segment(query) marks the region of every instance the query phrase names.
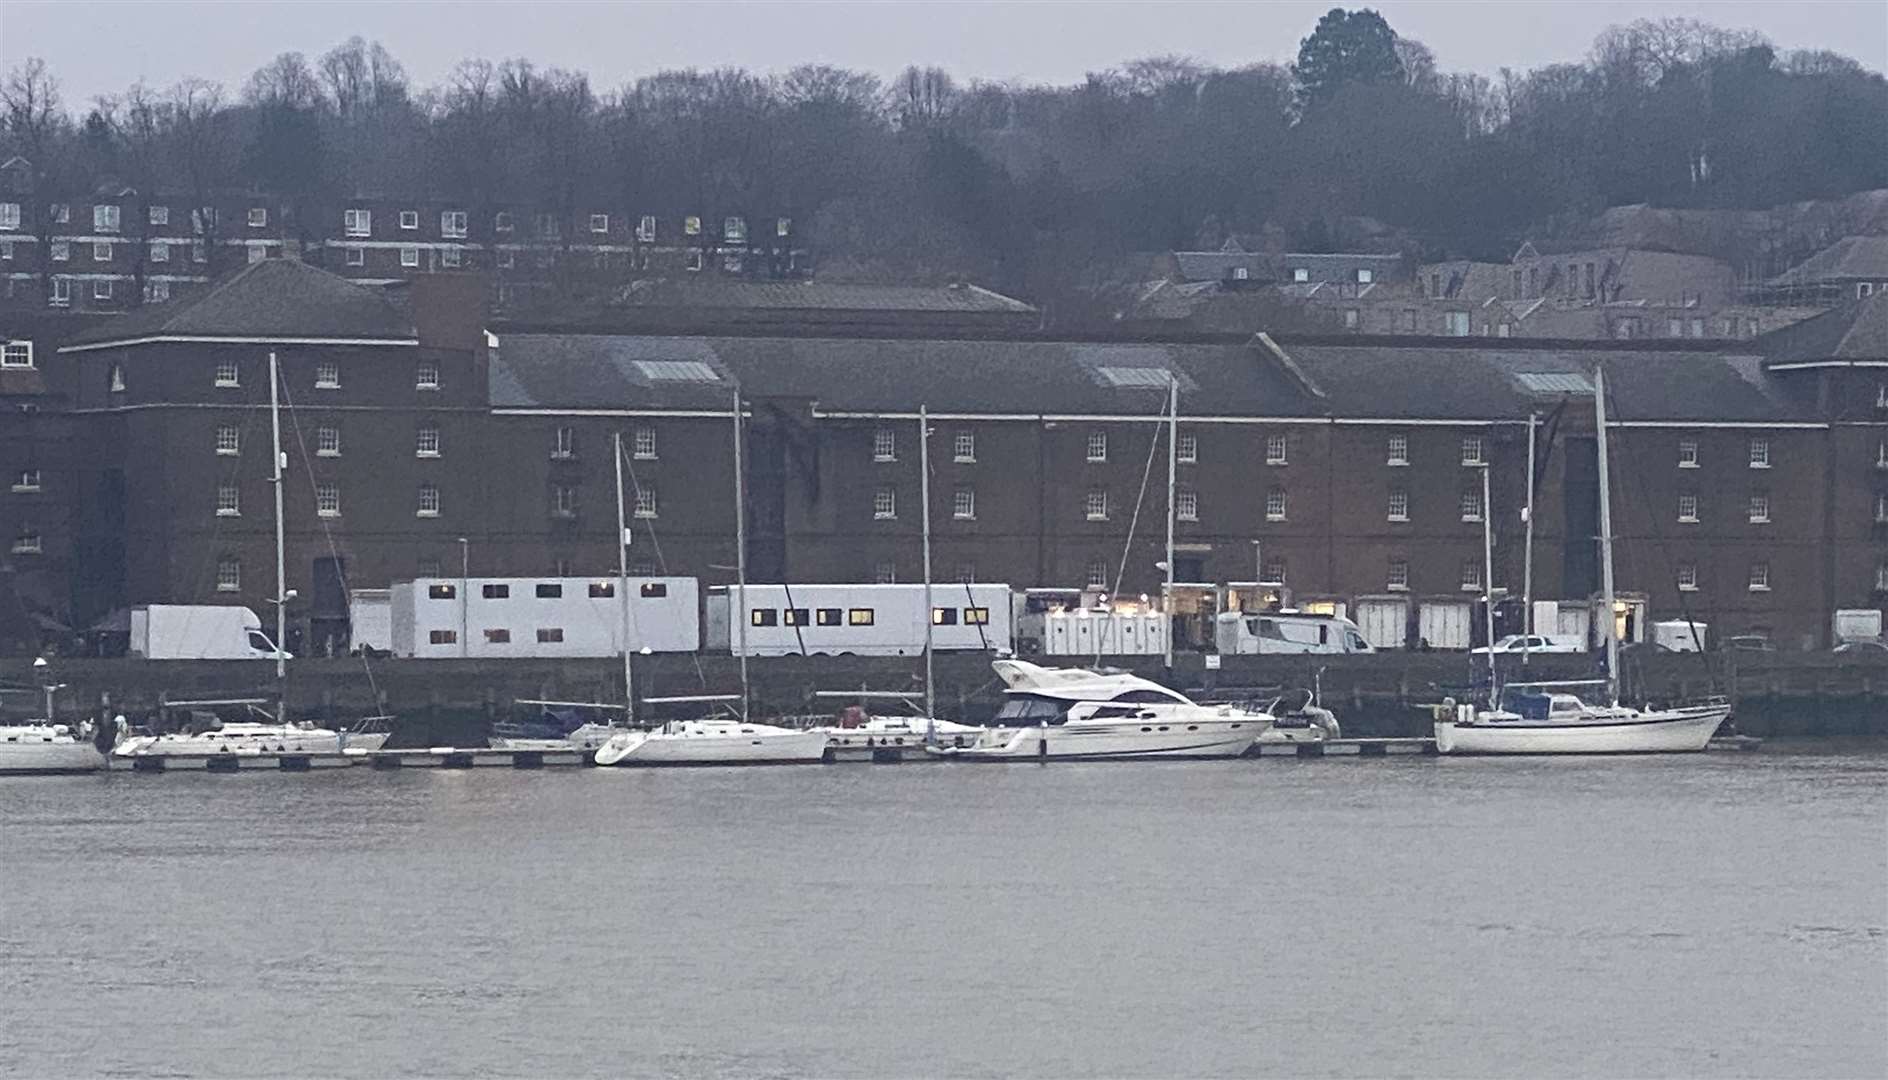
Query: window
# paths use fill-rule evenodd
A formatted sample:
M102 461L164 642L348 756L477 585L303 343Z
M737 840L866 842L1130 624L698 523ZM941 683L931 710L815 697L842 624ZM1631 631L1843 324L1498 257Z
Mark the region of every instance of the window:
M438 390L440 385L440 370L436 363L424 362L419 364L416 370L416 389L425 390Z
M1875 592L1888 592L1888 562L1878 564L1875 582Z
M1387 464L1391 466L1407 466L1409 462L1408 436L1400 434L1393 434L1388 437Z
M552 489L552 504L551 513L553 517L564 518L573 518L577 516L577 489L569 485L554 485Z
M35 467L31 469L23 469L16 473L11 487L14 492L26 493L37 492L41 490L41 471Z
M1460 578L1460 586L1462 590L1478 590L1482 588L1482 565L1480 561L1471 559L1463 561Z
M642 215L636 231L636 240L645 243L651 243L655 241L657 220L654 215Z
M1198 522L1198 497L1196 491L1189 489L1178 489L1175 494L1175 515L1177 520L1191 522Z
M1465 466L1481 466L1485 464L1483 440L1480 436L1467 436L1462 439L1461 446L1461 463Z
M416 230L419 226L419 216L417 210L400 210L399 215L399 227L404 230Z
M70 259L69 242L64 240L53 240L50 244L50 258L56 262L64 262Z
M110 367L108 377L108 387L110 392L123 392L126 388L123 365L115 362Z
M640 585L638 591L639 596L643 598L660 598L668 596L668 584L663 582L647 582Z
M564 630L560 628L537 628L536 633L536 641L541 644L555 644L564 642Z
M499 211L494 216L493 223L494 231L498 233L511 233L514 229L514 222L513 215L507 211Z
M1085 579L1085 585L1089 588L1108 588L1107 564L1098 561L1089 563L1086 568Z
M70 205L63 203L55 203L50 206L49 215L53 223L60 224L70 224Z
M1684 320L1677 318L1672 318L1668 320L1668 337L1678 338L1683 336L1684 328Z
M896 492L894 488L888 487L881 487L876 490L874 497L873 510L875 519L895 519L897 515L896 508Z
M1689 320L1688 327L1689 336L1693 338L1700 338L1704 337L1705 329L1705 320L1701 318L1693 318Z
M321 361L316 364L315 385L316 389L332 389L339 388L340 384L338 361Z
M1770 467L1770 444L1768 439L1760 438L1750 440L1749 447L1749 467L1755 469L1766 469Z
M1295 283L1305 283L1309 281L1309 272L1307 267L1295 267L1291 269L1291 280Z
M703 268L703 253L697 249L687 251L685 258L685 270L692 272L700 272Z
M401 247L400 252L400 266L410 268L419 266L419 249L415 247Z
M455 246L447 246L439 250L439 265L444 268L459 268L462 264L462 249Z
M94 281L93 295L95 300L110 300L113 295L113 282L109 280Z
M10 261L15 258L15 247L13 241L9 239L0 240L0 260Z
M816 625L827 627L836 627L842 625L842 610L837 608L820 608L815 611Z
M723 234L725 240L730 243L744 243L747 238L745 222L744 218L736 216L725 218Z
M891 584L896 582L897 578L895 564L889 561L876 563L874 582L881 584Z
M94 231L100 233L116 233L120 231L121 209L115 205L105 205L101 204L93 206Z
M1198 463L1198 438L1196 434L1181 434L1178 438L1176 446L1176 458L1180 463L1193 464Z
M70 278L56 276L52 280L52 291L48 302L53 306L63 307L70 305Z
M1678 495L1678 521L1682 523L1695 523L1699 521L1699 507L1697 494L1687 493Z
M441 437L439 428L432 426L423 426L416 430L416 457L435 458L440 456Z
M976 497L974 488L968 487L960 487L953 493L953 518L961 520L974 520L976 516Z
M15 554L39 554L43 552L43 540L39 533L26 529L17 534L11 545L11 552Z
M1282 521L1286 519L1287 501L1286 491L1274 489L1267 494L1265 504L1265 516L1268 521Z
M1678 590L1685 592L1696 591L1698 587L1697 567L1695 563L1685 562L1678 564L1676 571L1676 585Z
M850 608L847 619L849 625L856 626L870 626L875 624L875 609L867 608Z
M1699 468L1699 443L1695 440L1681 440L1678 445L1678 468Z
M1085 516L1088 521L1105 521L1108 517L1108 501L1107 492L1103 489L1090 489L1085 495Z
M954 434L953 447L953 460L957 463L974 463L976 459L976 437L974 432L968 431L959 431Z
M1357 284L1369 284L1373 282L1373 270L1365 268L1360 268L1355 271L1355 276Z
M1749 496L1748 513L1748 519L1751 524L1768 523L1770 519L1769 497L1764 493L1756 493Z
M191 222L193 232L198 235L203 235L206 230L206 225L213 228L219 221L216 210L212 207L191 209Z
M953 626L958 624L958 610L953 607L933 607L931 615L933 625L940 626Z
M266 227L268 220L268 212L266 208L260 207L251 207L247 213L247 223L249 227L256 228Z
M593 599L602 598L612 598L615 594L615 583L606 581L604 582L593 582L588 585L588 596Z
M456 598L456 585L440 583L430 585L428 589L428 598L435 600L451 600ZM421 577L437 577L440 573L440 562L437 557L427 558L421 561Z
M1360 324L1360 311L1356 308L1346 308L1343 312L1343 324L1346 329L1353 330L1358 329Z
M1093 463L1106 462L1108 457L1108 440L1106 432L1092 432L1087 436L1086 445L1086 461Z
M233 557L224 556L219 559L217 567L216 588L217 592L238 592L241 588L241 562Z
M149 261L156 263L168 263L170 256L170 245L163 241L154 241L149 246Z
M1416 309L1412 308L1402 310L1402 319L1400 328L1403 332L1413 334L1417 329L1418 315Z
M590 214L589 219L589 228L592 233L599 234L607 234L609 230L609 216L605 214Z
M451 645L457 643L457 632L453 630L431 630L429 634L429 643L433 645Z
M219 425L216 431L215 448L216 455L235 456L240 454L240 431L235 425Z
M33 355L33 345L32 341L8 340L0 350L0 367L21 368L30 368L34 366Z
M1470 332L1470 316L1468 312L1462 311L1450 311L1444 313L1444 326L1445 334L1449 336L1468 336Z
M365 265L365 249L358 245L350 245L345 248L345 265L358 267Z
M440 228L442 236L449 238L463 238L468 235L467 226L469 222L465 211L442 211L440 215Z
M196 263L207 263L208 259L208 252L207 245L202 242L192 242L192 261Z
M1387 520L1393 522L1408 522L1408 493L1404 491L1394 491L1389 494Z
M896 460L896 432L889 428L882 427L877 429L874 436L873 451L873 460L877 462L891 462Z
M508 644L511 640L509 628L488 628L483 631L484 637L487 644Z
M114 255L114 244L110 241L95 241L91 244L93 261L98 262L110 262Z
M1888 523L1888 494L1877 494L1875 498L1875 504L1874 521L1878 524Z
M1753 562L1749 568L1748 591L1755 592L1768 591L1770 587L1770 571L1768 562Z
M11 230L17 230L21 223L21 207L19 203L0 203L0 229Z
M1406 591L1408 587L1408 562L1403 560L1391 560L1388 565L1388 571L1386 579L1386 588L1390 591Z
M147 280L146 285L146 302L156 303L167 302L170 298L170 282L166 280Z
M364 209L346 209L344 213L344 235L352 237L365 237L371 235L371 211Z
M317 429L317 455L327 457L339 456L341 452L341 441L339 428L330 426L322 426Z
M538 235L542 238L553 239L561 236L561 222L554 214L539 214L536 218L536 226Z
M1285 582L1286 569L1283 560L1267 560L1261 569L1260 576L1260 583L1266 585L1275 585L1282 586Z
M341 515L341 503L338 485L330 484L319 484L316 488L316 505L318 517L337 517Z
M550 454L551 458L558 460L567 460L575 457L574 448L574 429L567 426L555 428L554 433L553 449Z
M654 518L658 516L658 505L656 489L650 486L639 484L635 487L634 494L633 515L638 518Z
M1274 434L1268 436L1266 442L1266 465L1287 465L1287 454L1288 440L1285 434Z
M234 484L222 484L217 487L215 510L216 516L223 517L231 517L240 516L240 492L238 486Z
M219 387L236 387L240 385L240 371L238 363L233 360L223 360L218 362L215 369L214 386Z
M1482 497L1480 491L1464 491L1461 495L1460 502L1461 520L1465 522L1480 522L1483 518Z
M416 516L429 517L439 516L440 511L440 493L438 488L434 483L427 482L419 485Z
M515 267L515 252L509 248L500 248L497 253L497 267L508 269Z

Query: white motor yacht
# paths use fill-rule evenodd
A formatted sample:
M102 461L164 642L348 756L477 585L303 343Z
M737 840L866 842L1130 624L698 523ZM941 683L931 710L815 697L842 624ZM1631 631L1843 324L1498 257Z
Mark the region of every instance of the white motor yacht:
M619 729L594 752L596 765L655 766L775 764L818 764L826 759L828 736L817 729L794 729L730 719L703 719L670 722L651 729Z
M1242 756L1274 721L1269 712L1232 705L1201 705L1170 689L1136 675L1076 669L1054 669L1019 660L997 660L992 666L1006 686L1007 699L991 725L965 746L929 746L931 753L960 760L1223 758Z
M1715 732L1731 713L1728 701L1716 700L1671 709L1644 709L1584 700L1576 689L1604 690L1608 683L1602 681L1516 684L1504 687L1497 707L1481 711L1468 704L1444 711L1435 724L1436 749L1443 754L1582 754L1692 752L1705 750Z
M0 774L55 774L88 772L103 769L109 764L107 758L91 740L72 731L67 725L43 720L30 720L20 723L0 724Z

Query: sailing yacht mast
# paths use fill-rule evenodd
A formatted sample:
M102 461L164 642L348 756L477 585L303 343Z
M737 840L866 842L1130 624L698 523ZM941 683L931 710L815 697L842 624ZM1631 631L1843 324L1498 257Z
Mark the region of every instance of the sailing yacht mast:
M622 657L624 689L624 712L626 725L634 726L635 718L632 662L631 657L629 579L627 556L630 538L625 519L625 500L623 482L623 451L620 431L613 435L616 505L616 522L618 538L619 570L620 638Z
M1166 625L1164 635L1164 663L1170 673L1174 663L1173 632L1174 620L1175 546L1177 443L1177 406L1178 384L1177 374L1169 369L1167 496L1165 551L1165 589L1163 604Z
M1610 487L1606 411L1603 369L1596 369L1594 379L1595 420L1599 498L1599 514L1602 598L1603 602L1602 620L1605 643L1608 704L1617 706L1619 698L1618 647L1615 606L1612 527L1610 517Z
M1491 468L1487 463L1481 466L1483 543L1484 549L1483 582L1484 622L1490 681L1490 700L1491 708L1498 700L1498 695L1494 628L1492 542L1492 514L1490 474Z
M746 628L749 619L745 607L746 569L745 497L744 476L745 466L742 445L743 403L737 386L732 407L735 501L735 517L737 533L736 567L737 581L732 613L736 628L741 686L741 720L749 720L750 698Z
M285 613L287 599L285 563L284 477L285 459L281 441L279 383L279 366L277 354L271 350L269 358L272 447L272 478L274 506L276 597L275 671L278 695L278 719L286 723Z
M1533 557L1532 544L1534 529L1534 500L1536 457L1536 429L1537 415L1531 411L1528 419L1526 499L1523 518L1524 523L1523 619L1522 664L1527 665L1530 659L1528 644L1529 636L1535 634L1532 594L1532 573Z
M931 511L928 444L929 431L927 406L921 405L919 412L920 440L919 445L921 481L922 552L924 595L925 718L930 719L936 717L933 644L935 614L933 607L931 541Z

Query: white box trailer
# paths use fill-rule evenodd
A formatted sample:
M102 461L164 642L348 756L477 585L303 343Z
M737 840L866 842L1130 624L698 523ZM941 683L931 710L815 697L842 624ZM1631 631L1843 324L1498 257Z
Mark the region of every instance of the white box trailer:
M1218 653L1225 655L1248 654L1322 654L1367 653L1375 651L1356 624L1347 619L1329 615L1288 612L1224 612L1216 617L1215 642Z
M1116 612L1104 610L1079 609L1046 613L1042 617L1043 628L1042 653L1053 656L1143 656L1165 654L1167 617L1159 612Z
M1472 621L1474 601L1449 598L1423 599L1418 610L1418 639L1426 648L1442 650L1466 650L1472 645Z
M1653 623L1651 640L1657 647L1674 652L1702 652L1708 637L1708 627L1705 623L1686 620L1665 620Z
M1833 636L1836 644L1861 640L1881 640L1883 619L1881 609L1837 609L1833 615Z
M585 658L618 656L623 652L621 603L616 578L439 578L396 583L390 588L392 650L396 656L424 658ZM700 607L697 580L690 577L635 577L628 579L630 651L695 652L700 648Z
M745 647L749 656L830 655L917 655L923 652L925 638L924 585L918 584L750 584L744 595ZM932 589L932 636L935 651L1012 651L1012 596L1007 584L933 584ZM708 599L708 624L714 645L736 652L742 640L728 617L732 587L715 586Z
M276 659L278 654L285 658L265 632L256 613L245 607L225 605L145 605L132 608L129 614L129 650L132 655L154 660Z
M393 647L391 590L361 588L351 590L349 600L349 639L351 647L356 650L370 649L380 653L392 653Z

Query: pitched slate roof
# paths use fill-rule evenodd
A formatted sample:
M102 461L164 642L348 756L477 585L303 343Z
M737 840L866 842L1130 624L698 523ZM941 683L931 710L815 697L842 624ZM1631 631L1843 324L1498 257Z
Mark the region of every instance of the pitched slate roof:
M411 341L417 339L411 318L383 293L293 259L269 259L246 266L200 294L174 302L147 306L127 315L111 318L75 337L64 349L159 337L265 339L386 340Z
M633 283L616 298L619 305L634 308L697 308L789 311L794 310L955 313L960 312L1034 313L1037 309L1024 302L974 285L916 286L836 283L817 281L749 282L703 282L669 279L650 279Z
M1754 343L1767 354L1773 363L1799 363L1832 360L1888 360L1888 291L1883 291L1764 335Z
M1819 283L1861 280L1878 281L1888 280L1888 236L1848 236L1816 253L1789 270L1771 279L1768 284L1775 286L1810 285Z

